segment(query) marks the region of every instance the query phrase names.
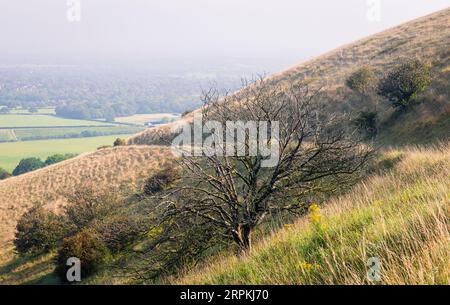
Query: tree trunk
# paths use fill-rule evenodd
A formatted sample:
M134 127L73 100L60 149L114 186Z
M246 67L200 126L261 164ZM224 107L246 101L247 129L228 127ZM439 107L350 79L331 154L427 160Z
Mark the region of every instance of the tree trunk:
M234 240L237 245L237 255L240 256L244 255L249 252L250 252L251 248L251 234L252 230L250 226L248 225L239 225L237 229L234 230L232 234Z

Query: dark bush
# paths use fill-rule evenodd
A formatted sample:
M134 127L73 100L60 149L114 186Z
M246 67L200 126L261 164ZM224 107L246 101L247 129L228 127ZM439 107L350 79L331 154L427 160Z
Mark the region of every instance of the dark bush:
M373 70L367 67L363 67L358 70L352 74L350 76L347 80L346 83L347 87L359 93L365 94L366 93L371 89L373 88L376 76Z
M171 185L175 182L180 179L179 170L173 167L171 167L162 170L156 174L148 178L145 182L143 190L144 194L149 195L159 192L165 189Z
M72 257L75 257L79 259L81 263L81 276L84 277L91 275L107 260L110 254L108 249L99 236L98 233L91 229L86 229L70 237L64 239L60 248L58 251L56 259L56 272L62 280L66 280L66 274L68 266L66 266L67 260Z
M37 252L48 251L56 247L61 240L70 232L70 226L65 222L63 217L46 210L40 206L36 206L29 210L29 211L22 215L17 224L14 244L17 251L21 254L32 252Z
M125 139L121 138L117 138L114 142L113 145L116 146L125 146L126 144L126 143Z
M2 168L0 168L0 180L2 180L8 178L12 176L9 172Z
M15 176L39 169L45 166L45 164L41 159L33 157L30 158L22 159L14 170L13 175Z
M88 225L88 224L94 220L100 220L114 212L116 208L120 207L122 202L119 199L117 194L113 192L107 192L95 191L89 188L76 191L74 194L67 196L68 204L64 207L65 213L70 223L81 229Z
M409 106L416 98L419 93L424 91L431 83L431 75L429 67L424 64L420 61L416 59L408 59L403 62L397 67L387 74L387 76L381 80L378 86L378 93L389 100L394 108L403 109Z
M356 127L364 134L368 137L372 138L376 136L378 131L377 124L377 113L372 111L363 111L359 113L359 114L354 120L353 122Z

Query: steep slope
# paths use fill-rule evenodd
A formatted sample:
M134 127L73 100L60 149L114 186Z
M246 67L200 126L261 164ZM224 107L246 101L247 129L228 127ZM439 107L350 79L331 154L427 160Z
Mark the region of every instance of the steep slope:
M450 95L449 91L450 67L450 8L435 13L412 21L341 47L310 60L299 64L267 78L275 84L290 84L297 81L310 80L316 85L320 85L332 95L339 91L344 86L346 78L357 69L363 66L373 67L380 75L399 62L399 58L418 57L425 61L432 66L435 77L436 88L431 87L428 101L433 101L435 105L426 105L417 110L418 113L407 118L408 123L421 124L421 128L426 129L442 123L450 116ZM174 124L169 124L160 128L149 129L127 139L130 144L159 144L170 138L170 128ZM340 105L335 105L334 110L339 109L347 111L354 111L345 98L332 99ZM391 126L389 134L396 132L396 126ZM361 109L368 105L359 104L356 110ZM405 135L399 133L396 137L404 139ZM410 131L405 136L411 136L415 133ZM187 116L183 119L189 121L192 116Z
M258 244L248 257L239 259L232 255L214 259L208 264L195 270L186 271L184 278L171 280L177 284L377 284L367 279L369 258L374 257L378 259L381 265L380 274L382 284L450 284L450 253L448 249L449 229L448 210L450 206L450 186L447 181L450 174L450 144L440 148L420 149L411 149L404 151L392 151L385 155L384 164L392 164L397 162L393 170L366 180L345 196L333 200L321 211L313 208L308 216L274 234Z
M153 172L158 170L171 157L167 148L154 146L130 146L120 147L102 149L95 152L81 155L77 157L42 169L19 176L0 181L0 246L10 241L13 236L16 224L21 215L35 203L43 203L47 208L56 210L61 205L65 203L64 195L69 194L78 189L91 186L97 190L123 190L125 194L129 194L136 190L143 178L148 177Z

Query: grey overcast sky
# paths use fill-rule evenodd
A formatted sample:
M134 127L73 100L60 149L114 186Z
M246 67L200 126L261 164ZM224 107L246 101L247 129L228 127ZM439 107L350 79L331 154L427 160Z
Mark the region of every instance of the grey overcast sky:
M126 60L163 57L169 58L210 57L276 58L291 58L293 62L303 60L359 38L450 6L450 0L380 0L380 21L372 20L366 16L377 0L220 0L0 0L0 62L29 63L42 61L48 63L54 61L69 63L74 60L119 59ZM67 16L68 2L80 1L81 15L80 22L69 22Z

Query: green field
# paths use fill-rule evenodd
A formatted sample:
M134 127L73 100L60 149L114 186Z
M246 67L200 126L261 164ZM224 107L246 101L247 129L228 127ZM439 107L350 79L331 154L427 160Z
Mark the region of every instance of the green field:
M132 126L99 121L69 119L53 116L55 115L37 115L19 114L17 109L15 114L8 114L0 115L0 142L21 141L74 138L103 136L123 134L132 134L137 133L143 130L144 126ZM51 108L42 108L38 110L41 112L49 111Z
M5 129L7 130L0 129L0 142L4 142L15 141L15 136L14 138L13 130L11 130Z
M22 141L39 140L49 139L66 138L75 138L99 136L126 134L132 134L137 133L143 130L143 128L136 126L130 126L116 125L111 127L80 127L58 128L38 128L16 129L14 131L14 135L6 133L3 137L14 140L14 136L18 140ZM0 141L2 141L1 130L0 131Z
M51 107L47 107L49 108L38 108L36 113L34 114L43 114L54 115L55 113L55 109ZM16 108L18 109L13 109L9 112L12 114L30 114L29 110L25 108Z
M112 124L99 121L80 120L74 119L67 119L54 116L50 115L31 115L9 114L0 115L0 127L4 128L7 127L11 127L11 128L24 126L29 127L35 127L58 126L91 126L110 125Z
M119 135L83 138L54 140L31 141L25 142L18 142L0 143L0 167L10 171L14 169L21 159L29 157L39 157L44 159L50 155L58 153L73 153L78 154L96 150L99 146L106 145L111 145L117 137L122 137Z
M180 117L179 115L171 113L155 113L151 114L137 114L130 116L123 117L119 117L115 118L115 121L118 122L139 125L146 125L144 124L148 122L157 123L167 123L179 119Z

